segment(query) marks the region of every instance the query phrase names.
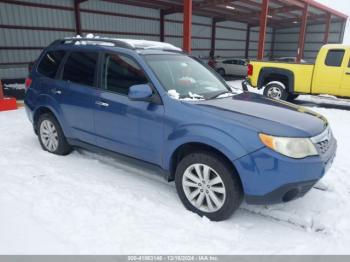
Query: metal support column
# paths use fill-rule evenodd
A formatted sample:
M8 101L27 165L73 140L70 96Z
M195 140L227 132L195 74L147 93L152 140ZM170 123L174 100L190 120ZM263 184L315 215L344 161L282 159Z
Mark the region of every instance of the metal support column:
M260 20L259 40L258 53L258 60L263 60L264 56L265 44L266 30L267 26L268 10L269 0L263 0L261 9Z
M301 26L299 36L299 40L297 58L297 63L300 63L304 55L305 40L307 24L308 16L308 7L309 7L308 3L305 3L302 14Z
M183 50L186 52L190 53L191 51L191 44L192 38L191 40L192 26L192 0L183 0Z

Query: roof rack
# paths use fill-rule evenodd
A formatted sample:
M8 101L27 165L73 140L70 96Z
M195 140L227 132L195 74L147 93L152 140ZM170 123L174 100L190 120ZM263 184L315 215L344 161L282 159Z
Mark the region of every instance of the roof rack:
M73 44L71 45L78 44L84 45L93 44L99 44L112 45L116 47L119 47L131 49L142 49L144 50L149 49L169 51L178 51L182 52L182 49L168 43L153 41L144 40L128 39L123 39L99 37L69 37L57 40L53 42L50 46L62 44Z
M67 44L75 44L79 42L84 42L81 44L90 44L105 43L112 44L116 47L128 48L129 49L134 49L134 47L126 42L117 39L107 38L102 38L96 37L92 38L86 37L67 37L69 38L60 39L55 41L50 45Z

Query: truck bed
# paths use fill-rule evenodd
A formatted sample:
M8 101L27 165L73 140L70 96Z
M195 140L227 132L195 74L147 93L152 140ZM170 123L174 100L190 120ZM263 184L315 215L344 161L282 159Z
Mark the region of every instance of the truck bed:
M288 70L292 72L294 76L294 92L299 93L297 92L304 93L309 93L311 88L312 83L312 79L315 66L314 64L307 64L287 63L281 62L259 61L249 61L253 66L253 75L248 79L253 87L263 88L258 83L260 72L262 68L267 69L265 68L270 68L278 70L283 69Z

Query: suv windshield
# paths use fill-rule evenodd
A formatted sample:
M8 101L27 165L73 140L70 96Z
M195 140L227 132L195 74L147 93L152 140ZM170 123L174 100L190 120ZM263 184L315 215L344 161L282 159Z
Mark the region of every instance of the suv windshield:
M207 68L199 62L189 56L183 55L175 54L173 55L145 55L145 59L148 64L156 75L159 80L170 96L177 99L212 99L231 92L228 86Z

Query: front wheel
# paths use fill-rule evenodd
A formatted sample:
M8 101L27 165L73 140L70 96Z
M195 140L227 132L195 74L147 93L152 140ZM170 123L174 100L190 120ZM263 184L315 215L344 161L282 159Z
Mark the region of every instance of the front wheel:
M214 221L220 221L229 218L232 214L241 204L243 197L242 187L238 176L229 164L216 154L208 152L194 152L184 157L178 165L176 170L175 181L178 194L182 202L187 209L201 216L205 216Z
M264 89L264 96L275 99L280 100L287 100L288 96L287 90L285 88L283 84L275 83L270 83L269 85L268 83Z

